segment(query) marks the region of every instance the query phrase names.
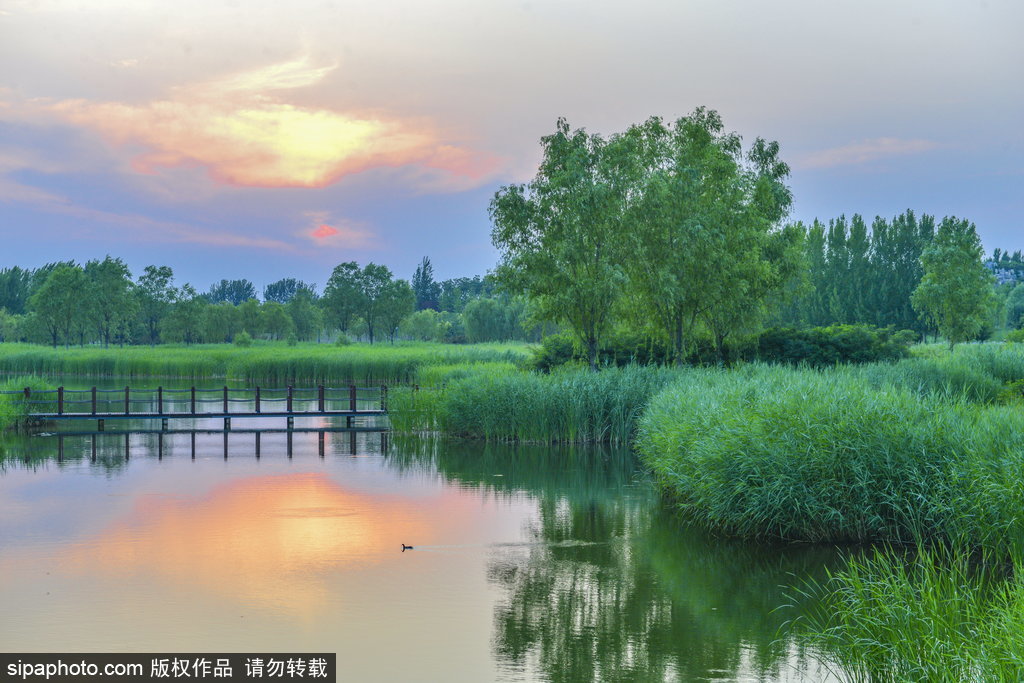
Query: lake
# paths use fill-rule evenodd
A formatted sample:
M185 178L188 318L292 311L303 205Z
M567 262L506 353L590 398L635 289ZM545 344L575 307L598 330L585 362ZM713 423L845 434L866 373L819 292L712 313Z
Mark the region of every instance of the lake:
M6 437L0 466L0 641L6 651L275 652L336 652L341 681L829 680L826 671L779 630L808 607L790 586L821 577L839 558L823 548L763 546L711 538L680 523L666 507L631 452L613 449L506 446L364 432L268 432L257 435L242 429L282 428L283 419L240 420L225 440L224 433L120 434Z

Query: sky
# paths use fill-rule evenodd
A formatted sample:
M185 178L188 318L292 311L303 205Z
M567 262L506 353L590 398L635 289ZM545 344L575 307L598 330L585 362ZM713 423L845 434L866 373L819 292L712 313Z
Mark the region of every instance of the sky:
M726 127L751 141L758 136L779 141L795 199L790 220L857 214L891 216L907 210L975 221L986 248L1024 249L1024 4L1016 0L630 0L383 0L352 2L325 0L0 0L0 266L36 267L54 260L122 257L137 275L148 264L170 265L178 280L203 290L222 278L249 278L259 287L286 276L323 284L336 264L347 260L383 263L407 279L423 256L430 256L437 279L482 274L496 265L487 209L496 189L532 178L540 157L539 141L564 116L572 127L609 135L654 115L673 120L702 105L720 111Z

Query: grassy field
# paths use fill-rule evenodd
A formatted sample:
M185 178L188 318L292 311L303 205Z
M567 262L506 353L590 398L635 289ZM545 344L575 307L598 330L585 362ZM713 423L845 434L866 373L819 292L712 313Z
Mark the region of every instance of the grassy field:
M429 366L461 364L470 366L479 363L519 363L529 356L529 346L518 343L461 345L410 342L395 344L354 344L343 346L310 343L291 346L281 343L265 343L243 348L226 344L210 345L107 348L91 347L66 349L24 344L0 343L0 372L55 376L106 377L160 377L190 379L226 378L273 386L326 383L388 384L421 382L420 371Z

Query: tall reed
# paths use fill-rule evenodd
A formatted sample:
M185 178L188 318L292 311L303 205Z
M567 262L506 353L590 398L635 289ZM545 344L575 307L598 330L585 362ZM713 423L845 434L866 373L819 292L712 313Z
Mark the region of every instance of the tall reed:
M923 538L1008 549L1020 543L1024 491L1024 414L1015 406L982 407L965 401L918 395L903 388L877 388L852 369L817 371L754 366L732 373L709 371L682 375L679 382L655 396L639 426L638 448L660 483L688 518L711 529L743 537L814 541L911 543Z

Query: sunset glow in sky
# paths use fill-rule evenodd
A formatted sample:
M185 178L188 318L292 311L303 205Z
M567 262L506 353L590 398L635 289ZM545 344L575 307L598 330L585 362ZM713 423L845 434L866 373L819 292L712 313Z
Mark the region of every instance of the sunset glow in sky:
M3 0L0 8L0 267L121 255L137 274L147 264L166 264L202 291L221 278L248 277L259 287L287 275L323 284L335 263L349 260L382 262L407 279L423 255L430 255L439 278L481 274L495 265L486 205L498 186L531 178L539 157L539 141L562 115L575 127L611 134L654 114L673 119L703 105L720 111L727 126L747 138L775 138L793 171L794 220L856 213L890 216L905 210L967 217L976 223L987 248L1024 249L1024 92L1022 88L1024 5L1014 0L839 1L654 0L620 3L603 0L442 0L431 2L120 0Z

